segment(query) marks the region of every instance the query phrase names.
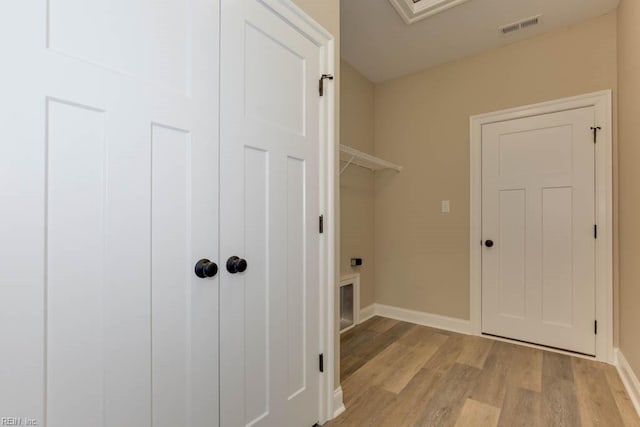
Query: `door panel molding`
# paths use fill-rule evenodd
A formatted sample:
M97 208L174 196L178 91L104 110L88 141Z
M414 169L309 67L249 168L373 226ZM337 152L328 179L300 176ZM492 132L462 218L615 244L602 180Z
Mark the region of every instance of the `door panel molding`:
M482 144L482 129L484 125L505 121L524 118L587 107L595 108L596 123L593 125L600 127L595 148L595 188L596 222L598 226L598 237L596 241L596 316L598 323L598 333L596 337L596 359L608 363L613 363L613 229L612 134L612 90L606 90L583 95L472 116L470 118L470 316L472 333L478 335L482 333Z
M0 3L0 46L6 57L3 77L13 83L4 90L0 108L2 137L11 143L0 144L0 169L7 184L0 187L3 210L0 274L0 338L5 347L0 372L0 414L27 416L41 425L90 426L218 426L218 278L199 279L192 268L199 257L219 262L218 245L219 1L202 0L96 2L91 7L75 0Z
M339 215L335 200L337 182L336 178L337 144L335 137L335 110L336 84L327 84L325 88L324 96L320 98L319 142L320 196L320 211L326 219L324 226L324 233L320 235L320 327L320 353L324 354L324 372L321 380L319 422L321 424L335 417L335 411L339 410L334 403L335 383L335 339L339 334L335 320L335 284L338 279L336 271L336 227ZM335 75L336 71L335 56L335 37L304 11L290 0L256 0L274 11L277 15L299 31L320 49L320 66L324 69L326 74Z
M269 102L257 103L242 96L237 99L229 98L230 109L222 108L221 151L223 158L237 146L224 143L228 133L235 129L224 118L236 117L238 122L251 121L252 127L242 125L242 131L252 138L240 139L247 148L269 151L268 141L277 137L282 150L268 157L272 178L269 189L289 189L291 204L272 200L269 226L282 231L272 236L287 236L285 224L274 219L285 217L287 209L293 212L299 211L300 188L274 185L287 183L287 170L291 176L304 172L314 179L318 176L319 192L306 192L309 218L323 215L327 220L324 234L317 235L317 222L307 221L290 230L299 233L301 226L309 238L305 247L314 260L318 257L318 273L310 276L312 270L287 269L287 264L281 269L271 268L272 284L294 281L303 273L319 283L319 300L306 308L314 307L313 321L319 325L318 334L308 335L305 361L317 360L319 354L325 354L325 370L316 377L317 363L307 364L302 376L300 363L281 367L288 375L271 375L272 381L283 381L271 389L271 413L261 418L262 401L256 400L247 420L261 425L280 418L286 408L277 409L275 399L294 397L299 400L312 393L319 398L317 416L312 420L321 423L333 417L335 322L334 310L335 274L335 173L336 151L334 123L335 85L328 85L324 97L319 98L316 84L322 74L334 74L336 65L334 61L335 38L289 0L249 0L238 2L222 0L221 30L223 42L221 46L221 101L223 105L232 90L260 90L263 99L274 100L286 95L287 81L298 81L309 87L309 97L287 103L294 107L307 106L301 117L295 110L265 110ZM236 198L244 191L230 191L238 182L229 184L225 171L233 171L231 164L225 164L221 171L221 190L221 218L234 218L226 199L240 205L245 202ZM239 40L254 52L270 54L256 57L265 65L271 65L269 55L282 57L275 67L247 63L248 56L239 57L239 50L230 46ZM233 254L242 256L247 243L230 233L231 238L221 237L221 247L225 257ZM222 270L221 298L237 291L228 285L256 273L255 267L249 267L245 276L230 276ZM298 256L299 252L287 251L286 240L274 238L268 249L281 255ZM230 60L236 61L252 71L240 76L230 65ZM277 297L273 301L287 301L287 290L279 286ZM300 142L317 137L317 146L310 154L308 145ZM272 312L272 325L282 324L282 312ZM269 367L281 368L276 353L272 352ZM300 330L290 329L288 335L300 342ZM244 390L232 389L233 394L240 395ZM236 80L247 77L248 85ZM244 109L239 103L253 102ZM302 411L307 405L298 405L297 412ZM230 366L235 362L230 359L223 361ZM245 352L233 341L236 350ZM228 306L226 314L235 313ZM256 264L247 256L250 266ZM221 315L223 329L226 317ZM233 369L225 373L229 379ZM236 303L241 299L229 298Z

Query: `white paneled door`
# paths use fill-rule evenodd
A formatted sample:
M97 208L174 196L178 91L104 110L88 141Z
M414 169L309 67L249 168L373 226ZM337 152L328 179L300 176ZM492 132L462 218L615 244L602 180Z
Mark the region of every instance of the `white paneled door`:
M20 419L23 424L56 427L214 426L218 424L218 278L202 279L195 276L193 267L201 257L218 262L218 3L210 0L35 0L2 2L0 9L0 50L3 54L0 118L0 417Z
M592 130L595 122L595 111L593 106L484 125L482 131L482 232L483 236L482 271L482 332L591 355L595 355L595 199L595 147Z
M320 98L318 92L318 80L321 74L321 49L295 25L260 0L222 0L221 77L221 157L221 251L224 265L221 274L221 425L228 426L312 427L319 417L319 265L319 134Z

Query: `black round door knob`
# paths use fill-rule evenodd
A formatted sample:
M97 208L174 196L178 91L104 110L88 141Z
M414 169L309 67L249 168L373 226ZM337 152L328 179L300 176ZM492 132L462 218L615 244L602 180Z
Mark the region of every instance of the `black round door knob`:
M217 274L218 270L218 266L213 262L207 259L201 259L196 263L195 268L195 273L198 277L203 278L209 278L213 277Z
M236 256L233 256L228 259L226 263L227 271L232 274L241 273L247 270L248 265L246 260L240 258Z
M493 247L494 246L494 242L491 240L486 240L485 242L485 246L489 248Z

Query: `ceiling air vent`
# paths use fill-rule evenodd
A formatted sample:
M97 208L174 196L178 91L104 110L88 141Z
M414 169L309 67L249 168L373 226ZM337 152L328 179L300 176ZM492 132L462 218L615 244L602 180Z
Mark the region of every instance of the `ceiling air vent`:
M517 22L511 23L500 27L499 30L502 34L507 34L515 32L529 27L534 26L540 23L541 17L543 15L538 15L521 20Z

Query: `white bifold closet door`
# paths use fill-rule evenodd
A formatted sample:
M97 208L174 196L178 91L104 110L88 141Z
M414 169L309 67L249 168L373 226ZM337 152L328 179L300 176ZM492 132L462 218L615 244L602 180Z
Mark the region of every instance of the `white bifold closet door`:
M482 331L487 333L591 355L595 354L595 206L595 146L591 129L595 124L595 111L593 106L484 125L482 131L483 241L482 270Z
M221 425L228 426L312 427L319 417L319 247L319 107L318 80L321 75L321 50L292 23L277 13L265 2L254 0L222 0L221 79L221 264L234 255L247 262L246 272L231 273L223 265L221 276L221 342Z
M194 265L200 257L218 261L218 39L219 5L212 0L27 0L0 3L0 50L3 54L0 108L0 325L0 416L36 420L39 426L68 427L218 426L218 279L200 279L194 275Z

